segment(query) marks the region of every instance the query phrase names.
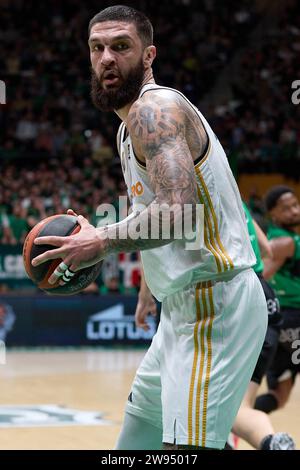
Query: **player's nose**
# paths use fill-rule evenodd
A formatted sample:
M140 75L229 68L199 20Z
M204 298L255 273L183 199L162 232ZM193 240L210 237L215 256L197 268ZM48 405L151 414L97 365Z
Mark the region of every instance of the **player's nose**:
M115 63L115 57L112 51L107 47L105 47L102 53L100 61L101 65L106 67Z

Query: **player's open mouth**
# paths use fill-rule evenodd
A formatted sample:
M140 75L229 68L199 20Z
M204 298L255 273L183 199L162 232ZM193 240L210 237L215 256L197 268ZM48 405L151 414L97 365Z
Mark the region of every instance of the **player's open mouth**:
M109 86L113 85L118 82L119 78L116 74L112 73L108 73L110 74L106 74L103 79L103 84L107 85L105 86Z

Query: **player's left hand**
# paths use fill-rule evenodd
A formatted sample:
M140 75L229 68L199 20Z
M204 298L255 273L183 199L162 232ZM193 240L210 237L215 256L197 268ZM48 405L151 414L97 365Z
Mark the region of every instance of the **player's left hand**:
M59 258L63 260L62 266L65 267L64 271L68 270L68 272L72 274L84 268L94 265L106 256L104 240L100 236L99 232L83 216L79 215L78 219L81 229L77 234L65 237L55 236L46 236L36 238L34 242L37 245L52 245L57 248L45 252L32 260L32 265L37 266L47 261ZM62 276L63 272L56 269L51 275L47 281L51 284L55 284ZM61 278L60 285L66 284Z
M147 288L139 292L138 301L135 314L135 322L137 327L141 328L145 331L147 331L151 328L147 322L147 317L150 313L154 318L157 314L157 306L155 301L149 289Z

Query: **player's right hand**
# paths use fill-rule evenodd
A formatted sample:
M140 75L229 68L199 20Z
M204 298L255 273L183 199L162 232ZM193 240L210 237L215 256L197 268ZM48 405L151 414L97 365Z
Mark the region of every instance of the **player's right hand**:
M157 306L155 301L152 295L148 289L143 292L140 291L136 310L135 315L135 320L136 326L141 328L145 331L148 331L150 328L146 320L148 313L155 317L157 314Z

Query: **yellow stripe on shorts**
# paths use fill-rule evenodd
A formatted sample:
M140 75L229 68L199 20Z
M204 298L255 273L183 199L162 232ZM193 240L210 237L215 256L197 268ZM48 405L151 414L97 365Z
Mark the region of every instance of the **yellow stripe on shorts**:
M197 320L194 329L194 355L189 394L188 415L188 445L200 447L205 447L206 443L207 415L208 395L212 357L212 344L211 340L214 315L214 311L211 282L199 282L196 287L195 299L196 303L196 312ZM202 414L201 411L201 394L202 396ZM206 366L205 379L204 372Z
M193 362L191 379L189 395L188 416L188 440L189 445L192 445L193 427L193 402L194 388L197 368L198 356L199 351L198 334L198 328L201 321L201 313L199 297L200 283L198 283L196 287L195 299L196 301L196 318L197 320L194 329L194 357Z
M206 446L206 441L207 419L207 413L208 393L210 378L211 367L212 359L212 329L214 316L213 293L211 283L208 288L210 311L210 315L208 327L207 332L207 365L205 382L204 386L203 409L203 413L202 436L202 441L201 446L204 447Z

